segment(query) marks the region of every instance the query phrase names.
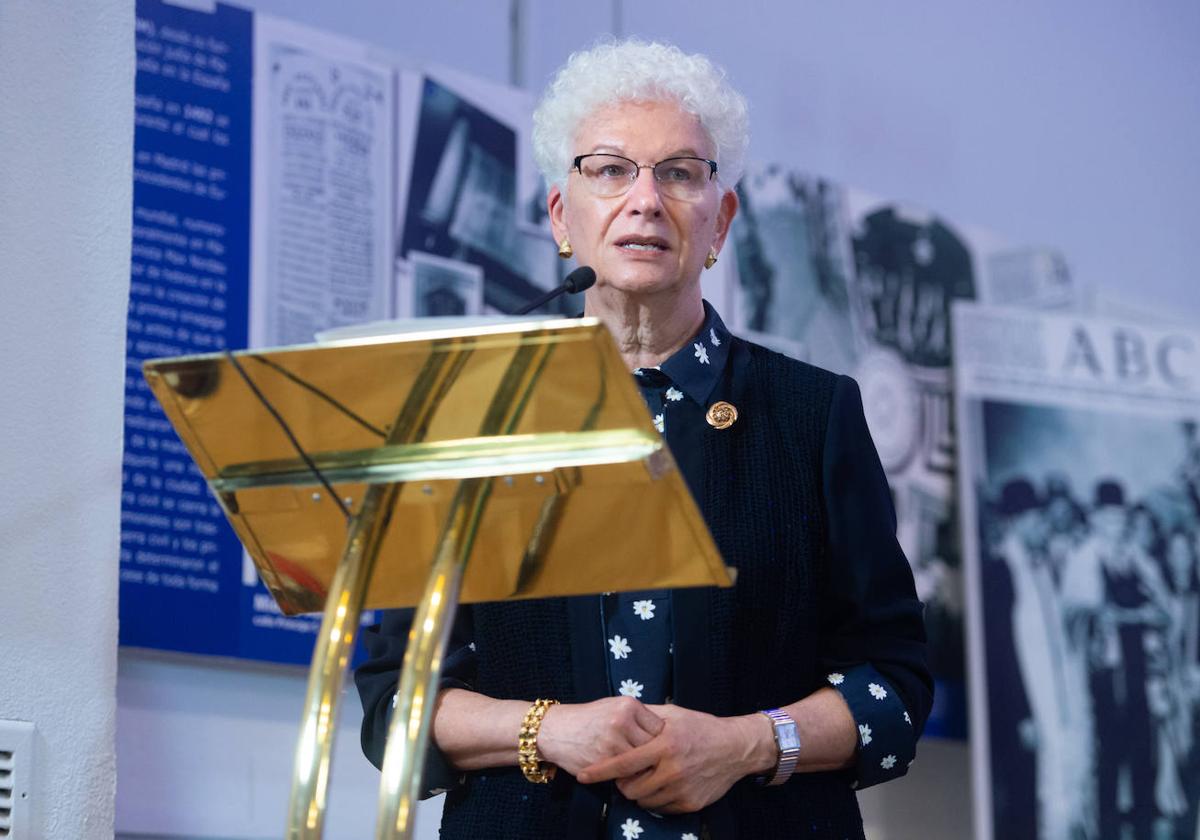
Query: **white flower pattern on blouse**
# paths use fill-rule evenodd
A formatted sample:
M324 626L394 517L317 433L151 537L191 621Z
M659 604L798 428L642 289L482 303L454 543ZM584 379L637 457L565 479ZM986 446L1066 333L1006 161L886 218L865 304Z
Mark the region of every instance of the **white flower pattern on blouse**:
M707 349L704 345L696 341L693 346L695 352L695 356L701 364L709 365L709 361Z
M648 599L634 601L632 607L634 613L644 621L653 619L656 606L652 600Z
M711 343L714 347L718 347L721 345L721 341L716 332L714 328L710 328L710 339Z
M613 655L614 659L623 659L627 658L632 649L627 639L615 634L609 641L610 649Z
M641 698L644 685L632 679L626 679L622 681L619 689L619 693L624 696L636 698Z
M641 826L639 821L632 818L627 818L621 827L625 840L635 840L642 834L644 830Z
M660 413L653 416L653 423L657 431L661 433L665 431L665 419L663 413Z
M666 399L672 402L676 402L682 400L684 396L684 394L673 386L671 386L666 389L665 395Z
M698 836L691 832L687 832L682 834L680 840L698 840Z
M869 664L861 664L828 675L827 679L844 698L858 727L860 745L855 766L856 771L853 788L860 789L901 776L905 773L907 764L913 756L916 742L913 723L901 697L886 677Z
M630 697L642 703L653 704L670 703L672 662L669 653L673 644L672 599L669 590L615 593L602 603L602 623L607 655L612 641L618 636L631 650L625 657L605 656L609 695L617 697ZM626 836L626 821L633 821L641 831L637 840L677 840L687 832L700 837L701 818L696 814L662 815L649 812L634 802L623 798L617 789L609 797L606 824L602 840L623 840ZM690 348L686 347L682 351L692 365ZM655 394L661 398L665 384Z

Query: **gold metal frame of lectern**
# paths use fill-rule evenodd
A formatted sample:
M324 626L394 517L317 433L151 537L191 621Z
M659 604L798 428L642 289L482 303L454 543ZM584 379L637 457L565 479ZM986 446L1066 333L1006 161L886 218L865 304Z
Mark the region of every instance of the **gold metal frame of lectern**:
M593 318L429 331L300 347L154 360L145 364L145 376L285 615L324 610L312 662L295 760L286 837L297 840L321 837L339 702L363 609L417 607L399 683L383 766L376 837L411 837L442 660L458 603L641 589L733 584L730 576L608 332Z

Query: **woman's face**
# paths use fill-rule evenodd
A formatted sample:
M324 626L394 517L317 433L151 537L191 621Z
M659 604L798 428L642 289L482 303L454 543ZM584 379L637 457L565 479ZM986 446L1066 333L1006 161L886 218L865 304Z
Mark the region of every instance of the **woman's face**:
M1103 539L1114 544L1121 539L1127 522L1125 509L1115 505L1105 505L1098 508L1091 514L1090 523L1093 530Z
M677 291L697 282L710 247L720 251L738 203L734 191L723 192L714 178L694 201L663 196L650 168L645 168L625 194L604 199L593 195L578 172L572 171L565 183L565 193L553 187L547 201L556 240L568 239L580 265L589 265L597 272L597 287L607 286L633 295ZM716 152L697 118L670 102L622 102L600 108L581 123L576 134L574 155L608 152L650 166L670 157L689 156L713 159Z

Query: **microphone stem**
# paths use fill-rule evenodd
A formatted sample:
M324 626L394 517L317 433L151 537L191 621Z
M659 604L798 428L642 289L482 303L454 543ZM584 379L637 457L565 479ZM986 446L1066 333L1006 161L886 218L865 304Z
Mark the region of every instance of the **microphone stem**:
M544 305L565 292L576 293L583 292L592 286L596 280L595 270L588 266L580 266L567 275L563 283L515 312L516 315L524 315Z
M514 315L525 315L541 307L567 291L566 286L559 286L545 293L525 306L515 312Z

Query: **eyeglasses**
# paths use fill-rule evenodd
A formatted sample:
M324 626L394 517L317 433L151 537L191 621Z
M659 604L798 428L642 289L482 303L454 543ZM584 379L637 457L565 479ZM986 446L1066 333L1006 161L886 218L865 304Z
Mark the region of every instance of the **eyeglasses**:
M697 200L717 171L717 162L707 159L686 156L669 158L652 165L641 165L630 159L615 154L595 153L575 157L571 169L578 171L594 195L603 198L612 198L623 194L632 188L642 168L650 168L662 195L681 200Z

